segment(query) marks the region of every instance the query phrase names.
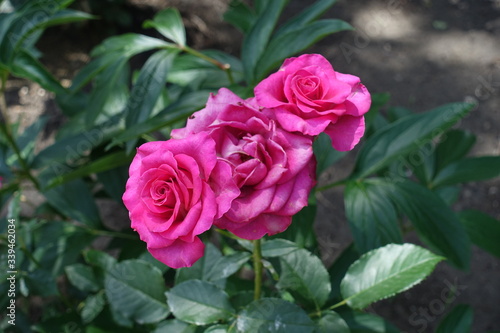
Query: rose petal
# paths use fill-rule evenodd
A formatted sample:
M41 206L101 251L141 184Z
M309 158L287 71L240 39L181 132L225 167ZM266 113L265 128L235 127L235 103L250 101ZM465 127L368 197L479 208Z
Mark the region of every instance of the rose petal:
M359 142L364 133L365 128L364 117L343 116L334 124L329 125L324 132L329 135L332 141L332 145L336 150L341 151L348 151L353 149L355 145Z
M178 239L166 247L158 248L148 248L148 250L152 256L166 265L173 268L190 267L203 256L205 246L198 237L195 237L193 242L188 242Z

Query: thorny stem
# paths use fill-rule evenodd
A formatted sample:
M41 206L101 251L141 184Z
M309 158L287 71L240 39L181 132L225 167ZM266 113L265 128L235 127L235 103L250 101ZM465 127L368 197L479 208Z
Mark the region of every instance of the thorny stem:
M232 75L231 68L230 64L225 63L221 63L221 62L202 53L185 45L183 46L181 45L179 46L181 50L191 54L204 60L216 66L222 70L227 74L230 84L234 84L235 83Z
M254 283L254 300L256 300L260 299L261 295L262 277L262 270L263 266L262 262L261 245L261 241L262 240L258 239L253 241L254 246L253 251L254 270L255 274Z
M15 140L12 132L10 127L10 123L7 111L7 107L5 99L5 95L6 83L8 75L8 71L2 71L0 74L1 75L0 98L0 113L3 120L0 124L0 129L3 133L18 159L21 167L24 173L30 180L35 186L39 191L41 187L37 179L32 175L29 167L25 160L22 156L21 152Z

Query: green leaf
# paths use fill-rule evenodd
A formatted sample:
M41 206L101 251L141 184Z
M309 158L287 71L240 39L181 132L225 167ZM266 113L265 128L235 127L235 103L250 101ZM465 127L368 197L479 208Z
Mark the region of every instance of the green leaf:
M366 128L365 139L369 137L374 132L380 129L378 125L377 119L383 118L380 114L380 110L387 104L390 99L390 93L376 93L371 95L372 102L370 108L370 109L365 115L365 120ZM387 125L387 120L386 122L384 118L384 122L383 126Z
M401 333L398 329L391 324L380 317L376 315L369 313L355 311L349 310L343 310L338 312L348 325L351 333Z
M366 141L359 153L352 178L363 178L380 170L402 156L416 150L421 146L429 142L430 139L442 133L470 112L474 105L465 103L454 103L442 106L430 111L406 117L388 125L376 133Z
M157 52L150 57L141 70L138 78L131 92L130 98L127 103L126 112L126 126L127 128L134 124L142 122L149 118L160 95L164 89L168 72L177 53L177 50L163 50Z
M275 32L274 39L292 31L295 31L305 26L309 23L315 20L319 17L338 0L317 0L310 6L288 21Z
M55 277L47 270L40 268L28 273L24 278L29 291L29 295L38 295L44 297L59 295L59 291L57 286Z
M370 250L392 243L402 243L403 239L399 226L397 213L393 204L389 198L389 194L386 187L382 186L377 186L377 182L364 181L366 182L349 182L346 187L344 196L346 215L356 246L360 253L364 253Z
M423 248L410 244L397 245L391 244L362 255L355 263L351 265L341 283L341 293L345 301L351 308L358 309L362 309L379 300L390 297L406 290L420 282L430 274L438 262L445 259L434 254Z
M91 19L96 19L97 17L84 12L69 9L65 9L57 12L41 27L46 28L50 26L60 25L62 24L76 22L83 21Z
M321 318L318 320L317 325L318 326L313 333L350 333L349 327L342 317L338 314L332 311L328 311L323 313Z
M313 144L314 152L317 162L316 175L318 177L332 165L346 155L346 152L342 152L335 150L332 146L330 137L326 133L322 133L316 137Z
M186 42L186 34L184 26L179 11L175 8L168 8L163 10L156 14L153 20L147 20L143 25L144 28L154 28L160 32L164 36L169 39L173 41L177 44L181 46L185 46Z
M220 320L227 319L233 315L234 311L229 302L228 295L214 284L205 281L197 280L190 280L177 285L166 293L168 304L172 312L177 318L186 322L198 325L204 325L214 323Z
M44 223L37 221L29 236L32 236L34 242L32 256L37 262L37 264L32 263L32 269L41 268L48 270L55 277L61 274L66 266L74 263L80 255L81 251L86 247L94 240L94 236L81 229L69 223L61 221L53 221ZM23 241L29 244L29 240L25 238Z
M276 332L299 333L306 333L314 331L315 325L304 311L296 305L280 299L272 298L264 298L255 301L250 304L242 311L239 314L236 321L236 325L239 332L271 333Z
M231 24L237 28L246 35L253 25L256 19L256 15L248 5L243 2L239 0L232 0L229 5L228 10L224 13L223 17L225 21Z
M115 265L116 261L116 259L108 254L104 252L97 250L89 250L84 253L84 255L85 261L89 264L97 267L103 270L108 271Z
M272 1L266 2L265 10L259 11L259 16L243 41L242 50L242 61L246 78L248 83L253 83L257 80L255 71L257 68L257 64L262 55L265 51L274 28L288 0L276 0Z
M176 319L170 319L160 323L157 327L152 333L195 333L197 327L181 321Z
M458 305L449 313L446 316L441 322L435 332L438 333L469 333L472 331L473 317L473 309L468 305L462 305Z
M97 281L96 277L91 267L79 263L78 263L65 267L65 272L71 284L80 290L86 292L95 292L99 290L99 285Z
M119 55L129 58L137 54L155 49L163 48L169 46L170 44L160 39L133 33L125 34L108 38L103 42L92 50L91 57L97 57L111 55L116 58Z
M47 190L53 187L58 186L67 182L93 174L106 171L125 165L129 165L132 160L133 156L129 156L123 151L117 151L117 152L106 155L88 164L82 166L75 170L70 172L63 175L60 175L54 178L46 185L45 189ZM123 193L123 187L122 190Z
M177 285L183 282L190 280L196 279L211 282L217 285L222 288L225 286L225 280L214 275L213 267L220 261L223 257L220 251L211 243L207 243L205 249L204 255L196 262L190 267L184 267L176 270L175 284Z
M282 63L284 59L292 56L304 50L323 38L333 33L346 30L353 30L352 26L343 21L335 19L326 19L311 23L305 26L296 29L278 37L272 39L260 57L255 69L255 76L256 80L261 80L271 71L276 68Z
M470 255L470 241L464 227L463 227L454 211L435 193L421 185L408 181L395 183L395 192L391 193L391 198L405 215L409 218L416 229L420 238L434 251L445 256L448 260L459 268L466 269L469 265Z
M16 54L10 69L13 75L28 79L37 83L45 89L55 93L63 95L66 94L66 90L52 74L50 74L44 66L34 57L29 52L21 51Z
M480 211L472 210L468 210L460 213L459 216L460 220L463 224L472 242L484 250L500 258L500 221Z
M458 160L444 167L435 177L431 183L434 187L451 185L461 183L486 180L500 176L500 156L486 156L482 157L476 157Z
M245 263L247 263L251 256L249 253L243 252L237 252L230 255L220 257L209 269L206 276L206 281L215 281L226 278L237 272Z
M177 52L176 50L163 50L155 53L148 59L140 71L139 76L132 90L127 104L125 124L128 127L133 124L139 123L149 118L158 99L165 85L167 76Z
M84 302L84 305L81 311L81 316L83 323L91 323L103 310L106 303L104 295L101 291L100 293L93 295L88 296Z
M292 241L299 247L303 248L312 249L316 248L317 244L316 236L314 230L314 224L317 208L316 204L310 204L293 216L291 225L283 232L276 235L277 236L270 237L270 239L277 238L284 238Z
M311 304L312 303L316 308L320 308L326 301L331 289L328 272L319 258L313 255L308 251L303 248L280 257L281 272L279 281L277 285L279 289L289 290L293 294Z
M126 318L133 320L140 324L155 323L167 317L170 312L165 302L165 283L161 271L148 263L140 260L127 260L114 265L106 272L105 281L105 289L107 298L112 308Z
M121 54L116 60L96 76L92 90L89 97L89 101L85 113L86 128L90 128L95 125L99 116L105 114L107 102L111 99L117 97L115 96L120 88L121 84L123 84L122 80L127 70L126 66L129 59Z
M97 178L98 182L102 184L106 193L118 203L123 203L122 198L128 177L128 171L130 165L126 164L115 168L111 170L104 171L97 174Z
M476 137L472 133L457 129L451 129L443 134L438 145L437 145L435 153L436 157L436 170L439 171L449 164L465 157L476 142Z
M193 112L203 108L207 100L208 92L206 91L196 91L198 92L189 93L183 96L156 115L145 121L139 124L134 125L114 137L112 143L108 148L121 143L135 138L147 133L163 128L176 122L184 120ZM130 152L132 148L127 151Z
M99 227L101 223L99 212L91 192L83 180L79 179L76 179L45 191L43 193L50 204L63 214L85 224L90 227Z
M340 285L342 280L346 273L348 269L360 256L353 243L352 243L347 247L346 247L340 255L330 267L328 271L330 278L331 290L330 294L328 298L328 304L332 303L334 300L341 301Z
M261 247L262 257L267 258L278 257L289 254L292 252L297 251L299 248L296 243L285 239L274 239L263 242Z
M206 333L225 333L229 332L229 326L227 325L215 325L208 328L203 332Z
M168 82L174 83L183 86L188 86L194 90L206 89L217 90L223 86L227 86L231 85L227 73L206 60L190 54L182 54L176 58L167 78ZM242 70L242 65L239 59L220 51L212 50L201 51L201 53L222 63L230 66L232 76L234 81L238 82L243 79Z

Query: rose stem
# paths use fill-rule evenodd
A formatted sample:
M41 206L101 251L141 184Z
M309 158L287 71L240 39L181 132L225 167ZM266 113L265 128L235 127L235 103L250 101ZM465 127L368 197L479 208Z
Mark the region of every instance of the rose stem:
M256 300L260 299L261 295L262 275L262 269L263 265L262 264L261 245L261 241L262 240L258 239L253 241L253 246L254 244L253 251L254 271L255 275L254 282L254 300Z

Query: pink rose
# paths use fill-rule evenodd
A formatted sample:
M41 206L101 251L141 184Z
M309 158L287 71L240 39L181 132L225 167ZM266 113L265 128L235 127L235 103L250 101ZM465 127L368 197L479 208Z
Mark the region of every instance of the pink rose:
M215 151L215 142L205 133L200 133L181 140L174 140L146 143L139 147L129 170L129 177L123 197L123 201L129 212L132 227L139 233L141 240L146 241L149 252L158 260L173 268L189 267L204 254L204 245L197 236L209 229L216 218L221 217L230 207L232 200L240 194L231 177L230 165L217 159Z
M250 239L258 239L267 234L272 235L283 231L290 225L292 216L307 205L309 193L315 182L315 160L313 154L311 137L289 132L279 127L274 118L274 113L268 109L259 109L251 99L245 101L227 89L221 88L217 95L211 95L205 109L195 113L189 119L185 128L172 131L172 138L186 138L196 133L207 131L209 135L216 143L216 151L219 159L231 164L231 175L242 192L232 203L231 207L223 216L215 221L216 226L230 231L241 238Z
M370 109L371 100L369 92L356 76L335 72L330 63L322 56L318 54L307 54L294 58L286 59L280 70L262 81L255 87L254 92L259 105L269 108L275 108L276 117L281 126L288 131L296 131L313 136L326 132L331 138L333 147L340 151L350 150L357 144L364 133L364 114Z

